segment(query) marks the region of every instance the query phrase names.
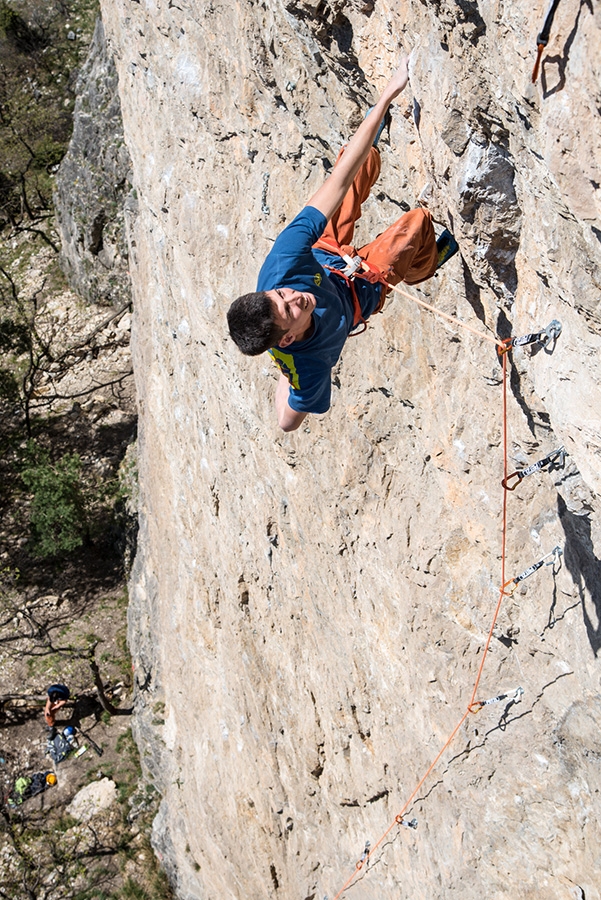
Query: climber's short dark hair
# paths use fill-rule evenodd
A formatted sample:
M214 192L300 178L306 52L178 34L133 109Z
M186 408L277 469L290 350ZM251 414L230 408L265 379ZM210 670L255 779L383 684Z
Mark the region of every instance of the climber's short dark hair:
M287 331L274 324L274 309L271 301L266 292L261 291L246 294L239 297L232 303L227 314L230 335L243 354L251 356L259 355L277 344Z

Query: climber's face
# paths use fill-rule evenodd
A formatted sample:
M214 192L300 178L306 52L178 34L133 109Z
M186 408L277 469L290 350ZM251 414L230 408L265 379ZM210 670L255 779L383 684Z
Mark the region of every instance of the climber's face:
M271 301L274 312L274 324L287 332L279 342L279 346L285 347L297 341L303 340L310 336L313 328L312 314L316 306L316 300L313 294L288 288L280 288L266 292Z

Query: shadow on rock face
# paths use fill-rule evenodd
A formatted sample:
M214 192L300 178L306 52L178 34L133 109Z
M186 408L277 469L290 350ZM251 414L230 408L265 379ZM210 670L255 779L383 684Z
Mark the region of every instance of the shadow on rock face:
M601 561L596 555L591 533L591 522L587 515L576 515L569 510L564 500L558 496L558 514L565 533L564 561L578 589L588 638L596 657L601 647ZM590 598L587 605L587 592Z
M564 89L566 81L566 70L572 45L578 31L579 21L583 6L587 7L591 14L594 14L592 0L581 0L572 29L567 38L561 53L553 56L547 56L543 58L541 70L541 80L543 91L543 98L545 99Z
M474 279L466 261L462 259L462 263L464 282L465 295L468 302L479 320L486 325L486 313L481 298L481 289Z
M344 5L321 2L316 9L315 4L306 0L286 0L285 7L289 14L305 27L313 40L318 43L328 62L327 68L337 73L349 92L355 96L360 106L370 94L370 89L355 52L355 39L352 22L343 11ZM374 0L365 0L361 5L361 14L367 18L372 15L375 5ZM319 54L314 58L318 64L323 65L323 57Z

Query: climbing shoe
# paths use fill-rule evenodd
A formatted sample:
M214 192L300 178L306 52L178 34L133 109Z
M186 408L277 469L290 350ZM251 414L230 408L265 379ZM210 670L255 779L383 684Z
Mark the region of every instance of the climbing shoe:
M458 245L453 235L446 229L440 234L436 242L438 251L437 268L439 268L459 250Z
M388 108L380 124L376 135L373 141L373 146L377 148L381 135L385 128L389 129L388 130L388 136L390 136L391 114ZM365 118L371 113L373 107L370 107L367 112Z

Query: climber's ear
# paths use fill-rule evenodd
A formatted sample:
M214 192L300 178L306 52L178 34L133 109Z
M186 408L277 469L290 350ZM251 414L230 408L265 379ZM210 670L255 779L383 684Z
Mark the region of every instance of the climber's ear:
M283 337L278 340L278 346L285 348L289 346L294 343L296 339L294 334L289 330Z

